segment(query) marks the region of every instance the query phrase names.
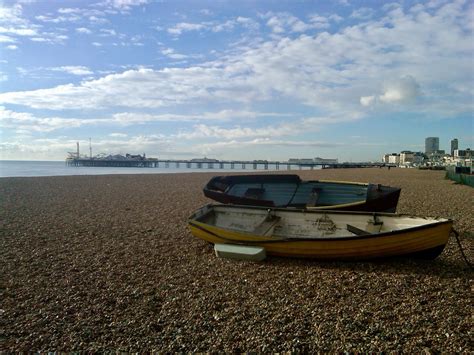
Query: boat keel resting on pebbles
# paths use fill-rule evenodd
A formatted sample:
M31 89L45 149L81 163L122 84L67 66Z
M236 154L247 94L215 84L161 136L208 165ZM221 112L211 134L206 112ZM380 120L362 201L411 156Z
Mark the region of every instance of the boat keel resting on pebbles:
M394 214L335 211L323 211L292 209L271 209L260 207L221 205L207 205L197 210L189 219L189 227L194 236L216 245L216 255L221 244L258 247L265 249L266 254L281 256L302 257L343 260L381 258L399 256L409 256L434 259L442 252L448 240L452 227L452 220L439 218L423 218ZM233 255L229 257L238 258L239 250L231 247L224 251ZM250 254L244 247L243 253Z
M315 209L384 212L395 212L401 189L382 185L352 182L327 181L323 180L315 181L302 181L298 175L269 175L251 175L217 176L211 179L203 189L205 196L219 202L241 205L276 207L289 207Z

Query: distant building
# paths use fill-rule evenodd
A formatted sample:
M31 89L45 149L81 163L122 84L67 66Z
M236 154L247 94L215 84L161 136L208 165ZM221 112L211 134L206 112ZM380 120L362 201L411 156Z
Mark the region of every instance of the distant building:
M425 140L425 152L428 156L429 155L434 152L439 150L439 137L427 137Z
M454 151L458 149L458 140L457 138L453 138L455 139L451 140L451 156L454 156Z
M473 156L472 151L470 148L466 148L468 149L462 150L458 149L454 150L453 154L455 158L470 158Z
M402 151L400 154L400 156L399 161L400 165L408 165L413 163L414 159L414 153L410 151Z
M393 154L388 155L388 159L387 159L386 163L391 164L398 165L400 162L400 154L395 153L391 153Z
M314 160L309 158L290 158L288 161L288 163L297 164L313 164L314 162Z
M338 164L338 159L328 158L327 159L325 158L316 157L315 159L314 157L314 161L315 163L330 164Z

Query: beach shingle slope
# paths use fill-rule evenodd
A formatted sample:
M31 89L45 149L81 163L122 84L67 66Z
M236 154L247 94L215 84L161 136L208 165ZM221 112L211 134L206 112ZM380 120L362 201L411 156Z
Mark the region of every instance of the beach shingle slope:
M368 262L327 262L273 257L259 263L224 260L216 258L210 245L191 236L187 228L187 217L197 208L210 201L203 196L202 187L215 174L211 173L7 178L0 179L0 275L1 289L0 326L0 350L5 351L194 351L305 351L340 352L345 351L472 352L472 271L465 265L453 238L441 255L434 261L400 259ZM438 216L452 218L468 258L473 261L473 189L444 179L444 172L407 169L376 169L297 171L305 179L330 179L379 183L402 188L398 212L422 216Z

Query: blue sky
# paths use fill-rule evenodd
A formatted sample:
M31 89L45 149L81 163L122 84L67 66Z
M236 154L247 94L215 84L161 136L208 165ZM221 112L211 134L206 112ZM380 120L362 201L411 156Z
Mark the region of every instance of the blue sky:
M474 69L474 2L433 0L424 2L338 1L192 1L110 0L84 1L4 0L0 5L0 159L61 160L80 142L85 154L91 137L94 154L145 153L150 157L186 159L206 156L219 159L260 159L279 160L320 157L351 161L380 160L383 154L404 150L423 151L425 136L440 136L440 148L448 150L451 138L458 138L460 148L473 147Z

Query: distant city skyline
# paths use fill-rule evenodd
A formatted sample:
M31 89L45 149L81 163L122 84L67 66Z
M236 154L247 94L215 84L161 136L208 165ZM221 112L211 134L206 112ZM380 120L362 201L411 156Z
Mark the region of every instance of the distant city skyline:
M91 138L93 154L145 154L150 157L177 159L206 157L224 160L255 159L284 161L293 158L336 158L340 161L380 161L383 154L408 150L424 153L426 137L439 137L439 149L450 153L452 140L457 137L459 150L474 146L474 70L473 1L397 1L393 2L340 0L332 2L292 1L231 1L71 0L67 1L5 0L0 4L0 160L64 160L79 140L82 152L88 151Z

